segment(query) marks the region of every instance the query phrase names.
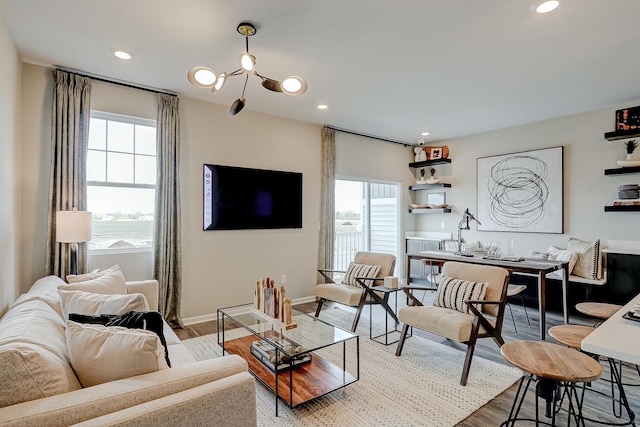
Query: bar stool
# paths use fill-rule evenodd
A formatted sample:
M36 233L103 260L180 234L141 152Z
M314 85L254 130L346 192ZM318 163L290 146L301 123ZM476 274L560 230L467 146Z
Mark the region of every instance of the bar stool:
M531 325L522 293L527 288L526 285L509 284L507 291L507 297L520 296L521 301L526 317L529 328ZM518 334L516 325L511 306L507 302L507 307L509 308L514 328L515 333Z
M629 421L624 423L609 423L582 417L586 420L605 425L613 425L617 426L628 425L634 425L635 416L630 407L622 386L616 377L616 361L608 358L607 360L610 368L610 380L603 380L611 383L611 394L609 395L598 390L588 389L595 393L610 398L612 402L612 413L617 418L622 418L622 406L626 409ZM597 328L592 326L568 325L558 325L549 329L548 333L553 338L560 343L577 350L581 351L581 341ZM598 356L586 353L596 361L599 360ZM616 396L616 392L614 386L618 385L618 393L619 397ZM615 404L618 403L617 409Z
M504 344L501 348L502 355L508 362L524 371L508 419L500 425L505 427L514 426L516 421L534 421L538 424L555 426L557 409L556 404L566 392L568 399L568 425L574 419L577 425L585 426L582 414L582 400L578 395L576 384L580 382L585 383L594 381L599 378L602 372L602 367L598 362L585 354L564 346L543 341L515 341ZM536 397L535 412L535 419L525 418L517 418L527 392L532 381L536 381L535 392ZM546 400L546 417L551 419L551 423L539 420L538 396Z
M624 306L620 305L612 304L608 303L586 302L582 302L575 305L576 310L583 314L593 317L600 320L607 320L614 314Z

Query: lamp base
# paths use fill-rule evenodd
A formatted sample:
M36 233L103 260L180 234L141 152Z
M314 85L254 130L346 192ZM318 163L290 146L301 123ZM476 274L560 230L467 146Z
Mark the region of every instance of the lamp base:
M73 275L77 275L77 244L75 243L71 243L70 246L70 270L69 274Z

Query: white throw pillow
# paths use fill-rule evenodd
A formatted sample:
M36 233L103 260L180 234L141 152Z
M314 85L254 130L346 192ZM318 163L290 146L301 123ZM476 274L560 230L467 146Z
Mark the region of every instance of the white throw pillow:
M574 238L570 238L566 249L573 251L577 254L577 261L572 273L573 275L592 279L601 279L601 258L600 241L599 239L593 242L587 242Z
M119 269L115 269L106 274L100 275L92 279L57 286L59 290L77 290L94 293L103 294L126 294L127 292L126 282L122 273Z
M78 275L66 275L66 279L68 283L76 283L85 281L95 279L106 274L108 274L116 270L120 270L119 264L104 270L95 269L89 273Z
M470 300L484 300L485 298L488 283L483 283L464 280L442 275L434 298L433 305L439 307L450 308L468 314L472 314L465 301ZM481 303L473 305L480 311L482 311Z
M165 358L164 349L157 334L151 331L121 327L108 327L100 325L84 324L69 321L66 330L67 344L71 365L83 387L87 387L116 380L135 376L168 368Z
M578 257L576 253L572 251L560 249L554 246L549 246L548 251L549 255L548 259L551 260L564 261L569 263L569 270L567 273L569 276L572 272L577 261Z
M375 278L378 274L380 270L380 266L376 265L357 264L352 262L349 266L342 281L343 284L354 286L361 286L357 283L356 278ZM371 288L373 281L365 281L365 284Z
M74 313L90 315L111 314L122 314L131 311L149 311L149 306L147 301L143 294L138 293L122 295L108 295L91 293L80 291L71 291L59 290L58 293L60 297L64 319L68 320L69 313Z

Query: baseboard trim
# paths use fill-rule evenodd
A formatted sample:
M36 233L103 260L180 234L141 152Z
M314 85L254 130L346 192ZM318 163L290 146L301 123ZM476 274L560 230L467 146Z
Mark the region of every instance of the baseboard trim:
M217 320L217 313L212 313L199 316L196 316L188 318L183 318L182 321L183 326L187 326ZM302 304L316 301L316 296L306 296L308 297L297 298L292 300L292 305ZM244 312L249 312L249 310L242 311L238 311L238 315Z

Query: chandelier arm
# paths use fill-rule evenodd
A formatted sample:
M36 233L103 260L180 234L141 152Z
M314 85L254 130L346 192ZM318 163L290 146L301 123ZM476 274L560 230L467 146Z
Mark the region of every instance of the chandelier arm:
M246 75L245 82L244 84L242 93L241 98L244 98L244 94L246 89L247 81L248 83L248 78L249 74L247 73Z
M244 69L242 68L240 68L227 75L228 77L240 75L244 72Z

